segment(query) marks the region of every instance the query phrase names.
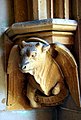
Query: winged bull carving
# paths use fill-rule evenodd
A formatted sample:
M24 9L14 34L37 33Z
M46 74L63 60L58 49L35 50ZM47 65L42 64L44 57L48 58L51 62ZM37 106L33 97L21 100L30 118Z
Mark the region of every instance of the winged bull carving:
M13 56L12 64L14 60L17 64L19 64L20 74L23 73L29 73L29 77L27 87L27 93L26 95L30 101L31 106L34 107L48 106L56 105L63 101L66 97L68 94L68 90L65 84L65 82L66 82L70 92L76 104L80 106L80 96L79 85L78 74L77 65L75 60L73 56L69 50L63 45L59 43L50 44L45 41L45 40L35 37L31 37L25 41L22 41L22 43L19 47L19 45L14 45L11 51L13 55L15 50L16 54L16 55L19 60L18 59L18 63ZM10 74L9 69L8 67L8 74ZM17 67L15 64L12 66ZM19 70L18 73L19 75Z

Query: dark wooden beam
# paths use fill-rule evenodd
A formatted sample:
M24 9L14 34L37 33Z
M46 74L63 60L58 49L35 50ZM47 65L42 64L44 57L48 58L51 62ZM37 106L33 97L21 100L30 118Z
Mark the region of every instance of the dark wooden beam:
M27 21L27 0L14 0L14 10L15 22L20 22Z

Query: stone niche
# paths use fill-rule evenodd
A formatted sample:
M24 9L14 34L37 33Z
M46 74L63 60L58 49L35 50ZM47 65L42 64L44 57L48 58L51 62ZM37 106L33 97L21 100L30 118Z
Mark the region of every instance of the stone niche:
M63 44L69 48L72 52L72 50L74 43L74 33L76 30L77 26L77 22L75 20L59 19L45 19L43 20L36 20L28 22L21 22L13 24L11 27L6 30L5 35L5 42L4 40L5 46L5 56L6 65L5 69L6 73L7 87L7 109L10 110L24 110L31 109L29 102L26 96L25 96L27 80L25 80L27 76L22 73L20 75L20 71L18 67L18 61L19 63L17 56L16 58L15 50L13 56L12 54L12 47L17 44L19 45L24 40L25 40L30 37L37 37L41 38L45 40L49 43L52 43L59 42ZM13 61L13 59L15 56L15 61ZM14 67L14 63L16 67L15 69ZM14 72L13 70L14 68ZM77 87L76 89L78 89ZM78 85L78 82L77 83Z

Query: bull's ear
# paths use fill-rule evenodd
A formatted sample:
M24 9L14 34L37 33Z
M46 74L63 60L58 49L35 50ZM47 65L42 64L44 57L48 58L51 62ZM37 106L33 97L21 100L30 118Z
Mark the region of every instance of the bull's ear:
M42 50L44 52L49 50L50 49L50 45L43 45Z

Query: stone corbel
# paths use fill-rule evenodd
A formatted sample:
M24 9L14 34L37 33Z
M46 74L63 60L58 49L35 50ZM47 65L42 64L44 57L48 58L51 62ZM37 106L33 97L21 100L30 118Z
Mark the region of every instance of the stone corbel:
M13 24L5 33L6 38L5 41L6 58L7 82L8 88L7 101L8 109L26 109L30 108L29 104L28 104L26 96L24 96L24 93L26 93L26 85L27 81L25 81L25 77L29 77L25 75L21 72L21 75L20 72L18 65L20 62L19 55L18 57L18 53L16 50L19 48L15 49L13 49L17 47L17 45L21 46L22 42L22 41L26 41L31 37L38 38L46 40L44 42L49 44L60 43L68 47L72 50L72 46L74 45L74 32L76 31L77 23L77 22L73 20L61 19L45 19L43 20L36 20L28 22L21 22ZM76 64L75 69L76 69L75 76L77 76L77 80L74 83L72 87L70 83L74 81L67 81L69 86L70 91L74 100L79 107L80 105L80 95L79 84L78 77L77 66ZM38 95L36 100L39 99ZM56 58L57 62L59 62L58 58L57 60ZM38 42L36 38L36 41L34 42ZM76 88L76 94L75 92L74 88L75 90ZM46 106L50 106L52 105L48 105ZM32 42L31 38L30 41ZM12 59L16 58L15 59L15 60ZM14 70L12 69L13 67L14 69ZM32 78L29 79L33 80L32 79ZM33 84L37 85L34 83L33 83ZM69 58L71 61L70 57ZM53 97L52 100L53 102ZM44 102L46 102L45 100ZM66 94L65 95L66 97Z

